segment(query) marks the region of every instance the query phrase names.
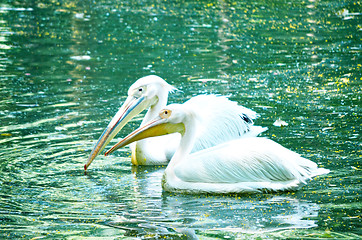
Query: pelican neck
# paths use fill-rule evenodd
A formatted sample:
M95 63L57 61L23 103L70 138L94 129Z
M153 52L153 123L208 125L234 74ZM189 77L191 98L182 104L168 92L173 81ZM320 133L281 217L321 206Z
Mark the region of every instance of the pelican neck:
M168 91L164 91L166 92L162 92L156 95L156 103L150 106L140 126L142 126L159 115L159 112L167 105L168 97Z
M186 160L188 157L193 148L194 144L196 140L197 132L197 121L194 116L195 115L191 112L187 112L185 118L182 122L185 126L185 131L181 138L180 144L175 153L171 159L166 169L167 170L172 168L180 162Z

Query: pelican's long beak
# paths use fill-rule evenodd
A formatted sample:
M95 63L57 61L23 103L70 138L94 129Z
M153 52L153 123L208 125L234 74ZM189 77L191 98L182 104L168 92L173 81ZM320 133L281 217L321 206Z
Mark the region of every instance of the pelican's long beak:
M96 157L108 144L114 137L124 126L130 120L139 113L148 107L143 96L139 98L136 98L132 96L129 96L116 114L111 121L100 137L98 141L94 147L89 157L87 162L84 166L85 171L89 167L92 162Z
M183 123L171 123L167 122L167 119L159 117L158 117L153 120L149 122L145 125L144 126L137 129L131 133L115 145L109 150L105 153L106 156L111 153L118 149L127 145L133 142L141 140L145 138L153 137L158 136L169 134L177 132L183 134L185 130L185 127Z

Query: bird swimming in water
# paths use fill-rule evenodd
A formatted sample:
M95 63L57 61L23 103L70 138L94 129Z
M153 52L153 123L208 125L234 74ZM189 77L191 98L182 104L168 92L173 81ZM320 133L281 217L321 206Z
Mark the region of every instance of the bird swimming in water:
M134 131L106 152L107 155L124 146L136 141L177 132L181 134L181 141L174 155L165 170L162 180L162 186L165 191L170 192L197 193L241 193L267 191L279 191L294 190L315 176L329 173L328 169L320 168L313 162L269 139L261 137L238 138L192 153L192 149L199 135L199 129L203 124L203 117L189 104L172 104L161 110L158 116ZM220 129L227 131L227 127L222 121L218 122L218 118L213 118L213 124L218 125ZM218 112L211 107L207 110Z
M245 136L256 136L267 129L262 127L253 125L253 121L259 114L234 102L223 96L211 95L198 95L183 103L197 110L203 122L200 126L193 147L192 152L194 152L220 144L220 143ZM96 157L125 125L129 121L143 110L148 109L141 124L141 126L158 115L159 111L167 105L168 93L177 90L161 78L155 75L151 75L138 79L129 89L127 98L121 107L102 134L94 147L84 167L85 171ZM139 141L131 145L132 156L130 161L135 165L167 165L178 147L180 140L180 136L176 134ZM216 120L219 116L224 116L217 121L225 121L221 124L227 129L221 129L219 124L215 124ZM213 106L217 111L208 112L209 106Z

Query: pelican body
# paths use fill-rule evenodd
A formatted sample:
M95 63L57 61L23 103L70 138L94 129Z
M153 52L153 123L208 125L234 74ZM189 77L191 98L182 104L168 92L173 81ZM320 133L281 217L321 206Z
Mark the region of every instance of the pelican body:
M219 144L223 142L243 136L255 136L267 129L253 125L253 120L258 116L254 111L239 105L223 96L209 95L200 95L190 99L184 103L199 112L200 118L203 121L193 146L193 152ZM159 111L166 106L169 92L177 90L159 77L154 75L150 75L139 79L128 89L128 97L106 128L95 145L84 167L85 171L96 157L125 125L128 122L135 116L147 108L148 110L141 124L142 127L149 121L158 115ZM176 134L170 134L170 135L141 140L132 144L131 147L132 154L131 161L133 165L167 165L178 147L180 142L180 135ZM225 115L223 125L230 131L225 131L225 129L220 129L215 118L220 115ZM209 111L209 105L213 106L214 111Z
M192 148L197 138L198 130L202 122L198 113L185 104L172 104L160 112L159 116L147 123L130 134L110 149L106 154L107 155L119 148L131 143L145 138L178 132L182 136L179 146L165 170L162 180L162 186L165 191L172 192L195 193L239 193L269 191L279 191L294 190L316 175L327 174L329 170L322 168L318 168L317 164L269 139L260 137L239 138L193 153Z

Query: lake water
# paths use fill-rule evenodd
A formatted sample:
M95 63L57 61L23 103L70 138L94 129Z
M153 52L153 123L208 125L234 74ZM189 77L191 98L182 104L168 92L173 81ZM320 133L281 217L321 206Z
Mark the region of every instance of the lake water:
M322 238L345 239L361 239L361 148L361 96L362 64L361 49L362 29L361 2L328 0L264 1L138 1L103 0L93 1L18 1L8 0L0 5L0 238L23 239L133 239L317 239ZM169 194L162 191L160 180L165 167L131 167L130 150L125 148L108 157L98 156L85 176L83 167L97 139L126 97L128 87L139 78L150 74L157 74L181 90L170 96L170 102L183 102L195 95L209 93L228 95L233 100L258 112L261 116L254 123L270 128L263 135L331 170L330 174L316 178L298 191L273 194L229 195L193 195ZM139 126L143 114L119 132L119 139ZM285 127L272 126L278 118L288 123Z

